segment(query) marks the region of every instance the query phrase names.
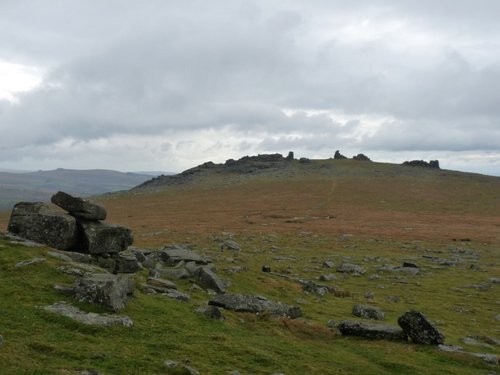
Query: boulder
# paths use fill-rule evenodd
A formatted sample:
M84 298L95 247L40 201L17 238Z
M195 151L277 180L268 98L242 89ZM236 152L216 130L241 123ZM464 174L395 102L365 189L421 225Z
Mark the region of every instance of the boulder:
M83 236L81 246L83 251L85 251L91 254L110 253L117 253L124 250L133 243L133 237L130 229L122 226L109 224L105 223L85 220L79 220L78 224L81 229L81 232Z
M336 269L337 272L343 273L347 273L356 275L360 275L365 273L366 271L364 268L358 265L349 263L341 263Z
M380 309L376 307L367 305L355 304L352 310L352 314L358 317L367 318L367 319L384 320L385 316L384 312Z
M105 220L107 215L106 210L102 207L96 204L90 202L81 198L75 197L60 191L51 197L51 202L65 210L69 212L73 216L84 219L89 220Z
M410 310L398 318L398 324L411 339L415 343L433 345L439 345L444 343L444 335L420 312L414 310Z
M219 320L223 320L225 319L223 314L219 308L215 306L209 305L203 312L204 316L208 319Z
M194 274L194 278L196 283L205 289L209 289L213 290L218 293L224 293L225 289L225 283L207 266L203 266L198 268Z
M84 324L87 325L93 325L109 327L109 326L120 325L126 327L130 327L133 325L133 321L127 316L120 316L108 314L100 314L82 311L76 307L68 304L65 302L57 302L52 305L44 306L44 310L60 315L64 316Z
M225 241L223 245L228 249L234 250L236 251L240 251L241 249L241 245L236 242L236 241L228 239L228 240Z
M342 335L349 336L357 336L370 339L377 340L406 341L407 341L407 336L405 332L399 328L394 326L376 323L358 321L348 320L340 322L337 326Z
M8 231L21 237L27 239L55 248L63 250L68 250L74 248L77 243L77 227L75 218L66 214L59 214L51 211L49 206L41 202L33 203L21 202L14 205L8 226Z
M140 270L141 268L137 259L133 254L125 251L119 253L114 256L114 268L113 273L134 273Z
M314 283L313 281L308 280L302 282L303 288L303 289L306 293L310 293L315 294L321 297L322 297L328 294L330 290L327 286Z
M209 301L209 305L220 307L238 312L261 313L267 312L275 316L286 316L293 319L303 316L300 307L290 305L279 302L271 301L263 297L258 296L235 294L220 294L215 296Z
M76 280L74 287L74 295L77 300L81 302L86 302L100 305L113 311L123 310L126 306L127 301L133 293L134 285L132 280L125 276L121 276L110 274L97 273L99 274L88 274L81 278Z
M171 248L166 248L157 251L157 254L164 263L168 265L173 265L182 261L187 262L194 262L198 264L208 264L208 261L195 252L178 247L173 247Z

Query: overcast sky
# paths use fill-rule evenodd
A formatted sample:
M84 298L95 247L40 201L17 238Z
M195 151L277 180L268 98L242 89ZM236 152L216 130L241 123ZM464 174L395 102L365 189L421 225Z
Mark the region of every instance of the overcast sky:
M375 0L339 1L170 0L127 1L123 0L0 0L0 168L35 169L55 168L180 171L209 160L217 162L252 154L295 151L296 157L329 158L338 149L347 156L364 153L376 161L397 162L413 159L439 159L443 168L500 175L500 0Z

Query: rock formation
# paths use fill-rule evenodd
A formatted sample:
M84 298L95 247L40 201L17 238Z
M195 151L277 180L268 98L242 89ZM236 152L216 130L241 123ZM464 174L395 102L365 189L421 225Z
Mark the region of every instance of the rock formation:
M414 160L410 161L406 161L401 164L405 166L418 167L422 167L436 169L440 169L439 161L437 160L432 160L428 162L427 162L423 160Z
M117 225L112 225L101 221L107 216L104 208L81 198L77 198L63 192L58 192L52 197L51 201L69 213L61 213L54 210L47 204L39 202L32 203L28 202L17 203L13 208L8 227L8 231L21 237L41 243L57 249L83 252L93 254L108 254L117 253L124 250L134 242L130 229Z

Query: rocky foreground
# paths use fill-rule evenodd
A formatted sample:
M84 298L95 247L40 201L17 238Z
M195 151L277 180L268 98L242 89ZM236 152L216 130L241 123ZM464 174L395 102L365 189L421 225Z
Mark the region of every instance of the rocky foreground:
M14 207L9 225L9 239L27 244L38 243L54 248L46 254L60 261L59 271L75 277L73 285L54 285L61 294L72 296L77 301L99 305L108 310L107 314L87 313L66 302L60 302L42 307L47 311L64 316L87 325L132 327L134 323L130 317L118 314L124 311L136 288L145 293L176 300L180 303L190 303L189 290L179 290L178 280L190 280L194 289L203 289L210 295L206 306L200 310L207 319L225 320L223 310L294 319L301 318L304 314L301 307L267 299L261 296L228 292L229 283L217 274L215 264L209 259L181 245L168 246L156 249L142 249L131 246L133 241L132 233L128 228L103 222L107 216L105 208L60 192L53 196L52 202L67 212L62 213L43 203L19 203ZM414 310L406 311L394 324L386 323L384 311L370 304L354 304L351 315L361 319L355 321L350 317L328 325L346 336L355 336L369 340L386 340L436 346L446 351L466 352L460 347L445 345L445 336L431 320L421 312ZM322 298L329 294L340 295L341 291L316 281L300 279L280 272L274 272L266 264L261 271L274 277L286 278L301 285L305 293L312 294ZM366 268L354 263L342 262L337 265L326 259L321 267L336 273L325 273L319 277L320 282L335 280L338 274L358 277L366 273ZM418 265L406 261L401 265L379 265L379 272L417 275L420 271ZM17 263L16 268L34 267L45 262L45 258L38 257ZM229 238L221 244L221 248L237 252L241 251L241 245ZM494 354L470 353L482 358L489 363L498 364L498 359ZM433 257L430 261L446 267L448 259ZM229 272L241 272L242 268L234 267ZM167 361L166 367L175 365L173 361Z

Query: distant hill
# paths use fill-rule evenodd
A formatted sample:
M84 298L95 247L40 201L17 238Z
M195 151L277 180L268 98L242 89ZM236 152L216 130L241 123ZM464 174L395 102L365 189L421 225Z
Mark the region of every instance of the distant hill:
M17 201L48 201L53 194L60 190L76 195L84 197L123 190L127 190L151 178L151 174L125 173L116 171L95 169L96 170L83 170L57 169L55 170L31 172L25 173L0 172L0 209L6 209L11 208Z

